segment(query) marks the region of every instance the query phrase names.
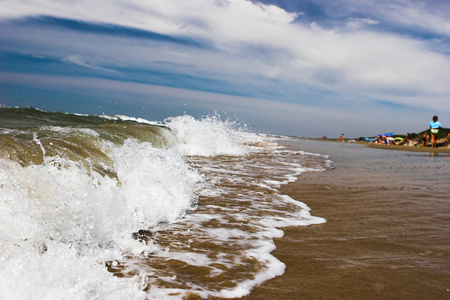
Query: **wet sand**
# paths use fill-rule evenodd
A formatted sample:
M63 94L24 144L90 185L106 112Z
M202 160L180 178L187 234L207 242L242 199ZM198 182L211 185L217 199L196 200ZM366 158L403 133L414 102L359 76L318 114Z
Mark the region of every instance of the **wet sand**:
M443 154L433 156L429 154L400 151L388 151L370 148L363 145L313 142L285 142L291 147L311 152L330 155L334 169L323 172L313 172L302 174L297 181L282 188L281 192L309 205L312 215L326 218L328 223L306 227L296 227L284 228L285 236L277 240L274 255L287 265L285 274L269 281L254 289L250 295L241 299L450 299L450 156Z

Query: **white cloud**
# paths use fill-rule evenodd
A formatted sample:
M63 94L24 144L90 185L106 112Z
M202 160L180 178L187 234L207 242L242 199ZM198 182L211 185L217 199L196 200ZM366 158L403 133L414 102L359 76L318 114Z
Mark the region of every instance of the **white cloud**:
M450 1L444 0L348 0L342 1L314 0L315 4L321 8L327 16L335 21L350 20L350 23L356 19L352 16L364 16L363 19L368 18L375 20L381 25L388 26L394 26L398 29L421 30L430 33L434 33L440 35L450 35L450 18L448 17L450 13Z
M377 15L384 16L384 20L388 20L393 23L402 24L408 27L417 28L421 28L427 31L450 36L450 20L449 16L450 8L449 2L445 6L445 1L430 1L425 0L417 1L383 1L381 6L378 1L374 2L372 8L379 13ZM433 3L437 4L440 2L444 5L433 8Z
M241 39L246 38L252 38L264 28L270 29L275 24L286 24L292 22L297 14L287 12L273 5L265 5L243 0L193 0L187 1L165 0L155 0L149 1L141 0L127 1L123 0L103 1L78 0L74 1L44 0L39 1L31 0L3 0L0 5L0 19L45 15L94 22L98 22L114 24L149 30L164 34L204 36L212 39L214 34L222 34L217 39L224 37Z
M374 20L370 18L352 18L348 20L345 25L345 28L350 31L355 31L363 29L368 25L376 25L380 24L380 22L376 20Z
M90 69L109 72L116 73L116 71L111 69L104 68L91 63L86 59L82 57L79 55L73 54L75 55L70 55L62 60L82 67L84 67Z

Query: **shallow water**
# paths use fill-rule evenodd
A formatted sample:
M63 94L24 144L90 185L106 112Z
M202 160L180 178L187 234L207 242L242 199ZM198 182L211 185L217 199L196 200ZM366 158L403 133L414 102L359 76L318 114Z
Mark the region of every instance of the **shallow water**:
M301 226L324 223L324 219L311 216L307 206L279 193L277 189L282 185L294 180L294 175L313 170L320 171L328 168L328 162L313 155L283 150L272 150L265 152L252 153L246 156L234 157L221 156L212 158L198 157L190 157L189 163L197 167L206 178L206 188L199 191L198 209L161 232L142 237L157 243L161 250L153 252L146 257L135 256L124 262L123 266L115 268L117 275L121 276L133 270L132 275L136 272L149 272L144 281L150 298L166 297L170 294L181 298L187 290L201 296L231 297L243 295L253 286L284 273L285 266L269 253L275 249L272 239L283 236L282 228L286 226Z
M421 153L372 149L363 145L306 141L289 141L284 143L292 148L330 155L334 168L321 174L307 173L300 176L298 181L283 187L280 191L308 204L313 213L327 219L327 223L309 227L292 227L285 229L285 236L277 240L274 255L287 265L285 275L269 281L254 290L246 299L266 299L270 298L297 299L450 299L450 189L450 157L446 155L431 156Z

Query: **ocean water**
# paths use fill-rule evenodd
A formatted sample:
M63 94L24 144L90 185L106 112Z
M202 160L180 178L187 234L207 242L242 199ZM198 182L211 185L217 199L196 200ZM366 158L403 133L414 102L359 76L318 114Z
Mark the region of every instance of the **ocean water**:
M280 187L295 180L304 172L320 172L332 168L327 156L285 149L277 144L276 138L250 132L237 123L213 115L198 119L186 115L169 118L162 123L124 116L94 116L49 112L31 108L0 107L0 263L0 299L180 299L194 293L201 297L238 297L249 294L254 287L285 272L285 265L270 253L275 249L274 239L283 236L283 227L326 223L325 219L311 213L307 205L279 192Z
M282 186L279 190L297 200L307 203L314 214L326 218L327 223L314 226L284 228L285 236L281 239L276 239L276 249L273 254L287 265L285 273L256 287L244 300L265 299L373 299L420 300L450 299L450 188L450 156L446 153L403 151L370 148L362 144L325 142L305 140L278 141L290 149L328 154L333 163L333 168L324 172L309 172L300 176L296 182Z

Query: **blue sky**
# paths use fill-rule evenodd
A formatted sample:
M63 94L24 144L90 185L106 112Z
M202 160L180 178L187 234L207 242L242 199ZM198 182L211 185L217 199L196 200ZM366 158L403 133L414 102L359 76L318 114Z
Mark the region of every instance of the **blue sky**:
M258 132L293 135L338 137L342 131L348 138L388 132L419 132L426 129L432 116L437 114L444 127L450 127L450 1L444 0L317 0L313 1L275 0L248 1L244 0L95 0L60 1L56 0L2 0L0 6L0 103L9 106L32 106L46 110L96 114L118 114L158 121L185 113L197 117L216 112L233 119L237 118Z

